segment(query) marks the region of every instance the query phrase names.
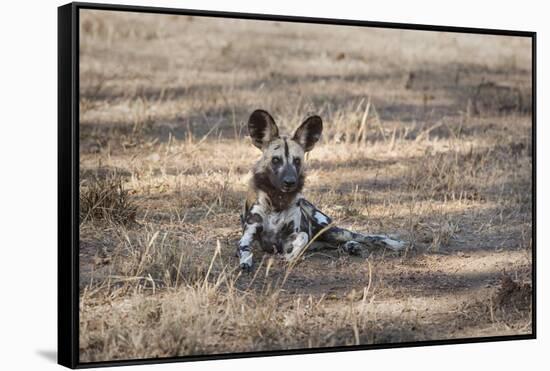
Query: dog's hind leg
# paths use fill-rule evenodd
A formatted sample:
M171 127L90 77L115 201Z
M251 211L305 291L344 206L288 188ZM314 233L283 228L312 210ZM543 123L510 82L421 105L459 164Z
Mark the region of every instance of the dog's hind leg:
M369 248L388 248L394 251L401 251L406 247L406 243L404 241L393 239L384 235L370 235L353 232L343 228L335 227L331 227L319 237L319 240L325 242L338 244L340 245L351 254L357 253L358 243Z

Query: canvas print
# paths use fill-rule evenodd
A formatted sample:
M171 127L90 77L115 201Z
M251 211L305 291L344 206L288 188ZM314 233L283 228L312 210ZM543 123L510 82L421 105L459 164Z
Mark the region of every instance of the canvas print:
M83 9L79 10L79 358L81 363L91 362L404 343L456 339L470 339L532 333L533 193L532 37L184 15Z

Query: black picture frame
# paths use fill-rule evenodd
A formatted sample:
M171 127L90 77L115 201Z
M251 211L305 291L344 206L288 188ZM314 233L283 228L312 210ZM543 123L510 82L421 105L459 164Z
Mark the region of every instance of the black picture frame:
M536 293L536 119L537 108L536 87L536 32L411 24L275 15L136 6L88 3L75 2L58 7L58 320L58 363L69 368L80 368L192 361L299 354L439 345L535 339L537 330ZM385 344L365 345L326 348L285 350L162 358L117 360L88 363L80 363L79 358L79 242L79 169L79 10L87 9L182 15L308 23L335 25L343 25L399 29L514 36L530 38L532 42L532 193L533 197L532 210L532 262L532 334L523 335L498 336Z

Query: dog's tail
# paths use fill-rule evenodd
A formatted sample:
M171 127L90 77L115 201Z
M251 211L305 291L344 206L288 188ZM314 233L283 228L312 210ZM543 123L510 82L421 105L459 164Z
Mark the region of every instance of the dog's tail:
M405 241L394 239L385 235L372 235L353 232L339 227L332 227L322 234L319 239L325 242L332 243L344 243L354 241L371 248L388 248L394 251L401 251L405 249L407 245Z

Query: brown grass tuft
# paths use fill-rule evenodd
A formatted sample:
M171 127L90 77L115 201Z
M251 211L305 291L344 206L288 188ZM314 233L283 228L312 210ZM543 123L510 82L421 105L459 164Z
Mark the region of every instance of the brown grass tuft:
M96 177L82 181L80 185L80 223L99 221L125 225L129 225L136 222L137 207L125 187L122 178L119 176L114 175L109 177L101 178Z

